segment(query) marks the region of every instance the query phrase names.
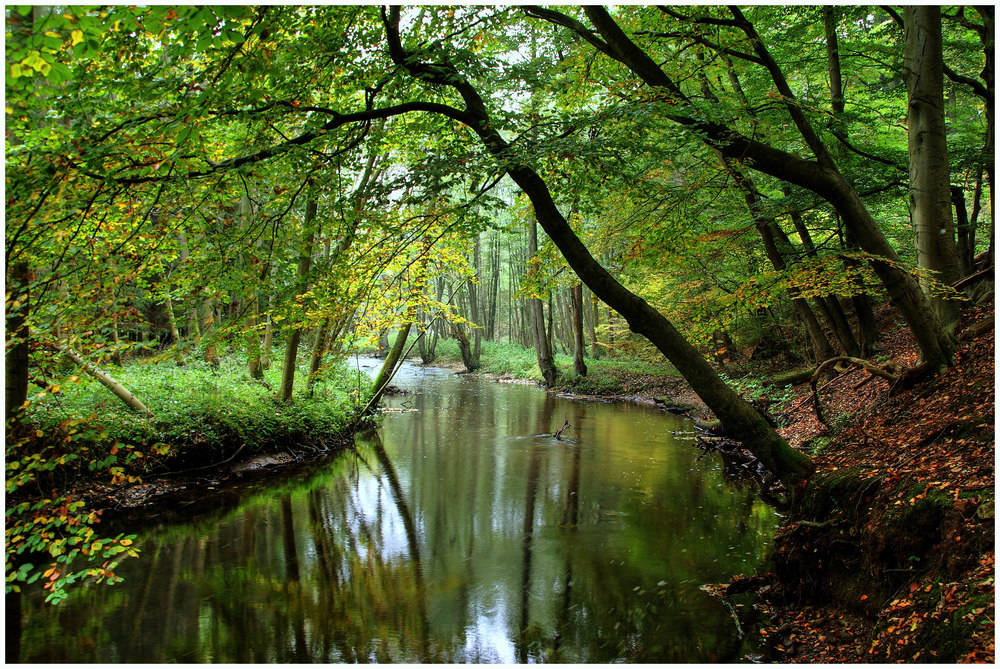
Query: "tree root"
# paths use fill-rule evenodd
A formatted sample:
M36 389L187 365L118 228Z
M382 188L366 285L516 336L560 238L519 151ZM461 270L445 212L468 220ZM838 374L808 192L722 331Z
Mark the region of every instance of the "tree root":
M826 369L832 365L840 363L847 363L864 368L872 376L879 376L888 380L894 387L907 373L898 375L891 372L896 368L891 366L880 367L865 360L848 356L838 356L825 361L817 367L810 380L815 413L818 421L829 428L829 424L824 416L817 388L817 383ZM871 379L866 379L861 385Z

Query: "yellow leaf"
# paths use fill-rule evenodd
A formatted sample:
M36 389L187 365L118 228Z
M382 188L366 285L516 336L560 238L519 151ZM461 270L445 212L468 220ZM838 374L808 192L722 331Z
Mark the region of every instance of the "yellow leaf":
M58 38L62 38L60 34L56 32L51 30L47 30L44 34L47 36Z
M122 539L122 540L118 542L123 546L128 546L132 544L133 543L131 540L127 539Z
M71 34L72 42L74 46L84 40L83 34L82 30L77 29L72 31Z

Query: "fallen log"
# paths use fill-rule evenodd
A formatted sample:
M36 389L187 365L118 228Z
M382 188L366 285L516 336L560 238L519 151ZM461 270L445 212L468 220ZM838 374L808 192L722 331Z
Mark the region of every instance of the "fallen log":
M78 365L88 374L108 389L131 409L152 418L153 414L138 398L108 374L87 361L71 347L56 343L51 343L52 347L66 354L74 363Z
M990 267L974 273L961 279L953 284L951 286L957 290L961 290L980 281L988 279L992 277L994 273L994 267L990 265Z

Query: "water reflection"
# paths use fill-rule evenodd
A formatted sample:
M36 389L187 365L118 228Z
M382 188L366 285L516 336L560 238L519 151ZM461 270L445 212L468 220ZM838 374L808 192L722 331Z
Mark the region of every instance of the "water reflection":
M553 398L533 388L410 368L395 382L415 392L389 401L408 412L385 415L379 432L358 436L357 449L310 474L237 493L243 499L182 522L141 528L143 558L121 565L127 582L112 588L86 589L54 609L40 607L37 595L26 600L23 660L35 662L646 662L726 661L739 658L739 639L729 611L697 589L701 583L718 581L756 566L773 527L772 513L747 492L724 486L718 457L704 457L669 433L686 428L684 420L642 407L589 403ZM567 420L572 424L559 441L549 435Z

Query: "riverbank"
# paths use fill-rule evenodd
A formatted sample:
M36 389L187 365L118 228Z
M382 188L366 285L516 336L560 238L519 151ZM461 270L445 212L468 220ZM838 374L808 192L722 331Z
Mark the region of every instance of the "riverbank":
M992 305L968 311L960 324L957 364L940 376L892 396L884 378L859 385L867 375L857 370L835 378L820 395L831 427L820 424L812 407L807 383L775 411L787 423L782 432L789 441L813 454L817 473L797 491L796 500L775 540L769 570L751 579L738 578L720 592L757 592L753 616L764 621L757 631L769 650L768 660L786 662L993 662L995 658L994 622L995 494L995 355ZM907 366L916 362L916 348L904 328L884 330L883 357Z
M153 357L132 359L124 366L108 366L116 383L142 397L148 412L135 411L94 380L67 369L67 377L57 384L40 378L22 419L7 434L5 453L6 493L6 580L9 593L44 577L52 602L65 597L67 587L85 579L114 582L115 560L136 554L133 536L103 536L101 517L116 511L165 501L175 493L211 495L221 481L262 476L275 469L328 458L353 445L352 430L357 414L358 375L341 365L326 371L309 392L302 374L294 398L286 403L278 401L273 393L279 370L273 369L256 382L246 375L245 360L236 355L208 364L192 354L180 361L172 350Z

